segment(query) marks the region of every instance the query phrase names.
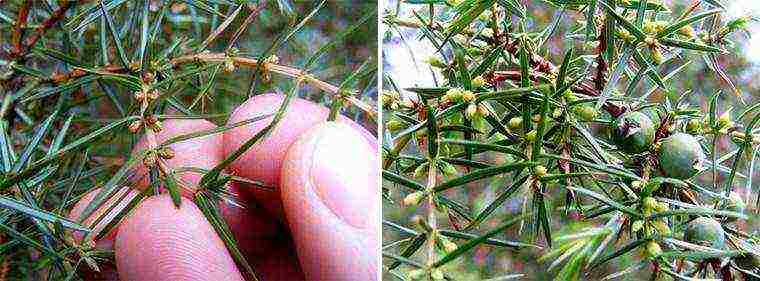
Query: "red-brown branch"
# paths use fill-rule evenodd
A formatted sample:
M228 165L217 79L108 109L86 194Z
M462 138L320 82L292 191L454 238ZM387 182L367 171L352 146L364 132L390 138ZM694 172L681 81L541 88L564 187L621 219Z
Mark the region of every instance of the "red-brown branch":
M32 1L30 0L25 0L19 8L16 20L13 31L11 35L12 36L11 40L13 45L12 57L16 57L14 54L20 53L22 49L22 40L24 29L26 26Z
M71 8L73 1L59 1L61 4L58 9L54 11L52 15L44 21L35 29L33 34L25 40L24 44L23 49L19 50L18 58L19 57L26 55L29 51L46 32L61 20L67 11Z

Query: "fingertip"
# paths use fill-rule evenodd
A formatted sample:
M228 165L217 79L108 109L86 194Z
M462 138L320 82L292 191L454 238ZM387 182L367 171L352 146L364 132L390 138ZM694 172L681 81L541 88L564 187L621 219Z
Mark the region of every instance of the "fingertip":
M192 201L182 198L181 207L177 209L168 195L160 195L146 199L123 223L118 232L115 245L116 261L119 275L122 280L243 280L224 244L199 210Z
M282 179L282 195L288 221L296 241L299 259L309 280L318 277L333 280L374 280L377 271L376 250L379 244L377 237L379 230L379 193L377 189L378 173L375 153L359 132L347 125L333 122L327 122L314 127L302 136L290 148L283 164Z

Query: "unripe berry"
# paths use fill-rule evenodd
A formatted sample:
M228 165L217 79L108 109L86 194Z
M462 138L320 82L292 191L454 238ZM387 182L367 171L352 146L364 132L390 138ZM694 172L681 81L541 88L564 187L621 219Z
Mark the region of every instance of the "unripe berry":
M711 247L717 249L723 248L725 241L725 233L720 223L712 218L704 217L698 217L687 224L684 234L684 240L691 243L703 246Z
M672 234L671 230L667 224L663 221L662 220L652 221L652 226L656 229L659 234L663 236L669 236Z
M686 132L690 134L695 135L701 134L702 130L702 126L700 120L696 119L690 119L687 123L685 128Z
M447 162L443 161L441 161L441 166L443 174L449 177L453 177L457 175L457 171L455 167L451 164Z
M404 123L398 120L390 120L386 123L386 127L389 131L394 132L404 128Z
M706 158L701 146L697 140L693 136L682 133L676 133L664 139L660 143L658 162L665 176L678 179L685 179L690 178L696 174L702 167Z

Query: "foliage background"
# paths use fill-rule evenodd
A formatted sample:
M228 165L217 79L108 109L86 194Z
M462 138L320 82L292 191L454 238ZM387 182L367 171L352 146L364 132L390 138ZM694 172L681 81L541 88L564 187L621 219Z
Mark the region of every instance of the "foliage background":
M684 51L676 62L662 68L661 73L668 73L684 62L692 61L668 83L675 90L673 99L687 90L694 91L688 104L706 111L712 94L717 90L724 90L718 103L718 113L733 108L734 115L760 100L760 36L756 35L760 28L760 22L751 22L747 33L730 37L734 44L728 54L719 56L721 66L740 90L746 105L741 103L731 94L732 90L708 69L698 52ZM438 68L430 67L426 59L435 55L436 50L419 29L390 24L382 21L382 16L393 15L400 6L398 18L414 20L413 10L427 19L429 14L428 5L414 5L392 0L386 0L382 8L381 23L384 90L393 90L392 83L399 88L441 86L443 77ZM446 266L446 272L463 280L475 280L522 274L517 280L551 280L562 265L549 272L548 267L555 259L539 260L549 250L523 249L518 251L500 247L480 245L461 258ZM496 197L509 183L508 176L498 176L491 179L468 183L465 188L446 191L445 196L471 207L472 215L476 214ZM567 11L552 36L548 40L543 55L556 65L561 64L565 50L572 45L577 53L592 54L594 46L585 46L576 39L563 37L584 20L583 15L577 11ZM383 220L407 226L414 215L427 212L424 204L414 207L406 207L401 202L407 193L406 189L385 180L384 187L389 189L392 202L383 200ZM555 209L551 212L553 237L575 233L590 224L579 220L556 207L564 205L564 195L557 191L551 197L549 205ZM540 32L554 20L559 10L557 6L550 5L551 0L541 1L517 1L527 6L526 32ZM756 185L759 174L756 166L753 172L753 187L751 191L745 188L743 180L736 190L744 197L752 200L747 201L749 220L739 227L750 233L760 234L760 220L756 203L760 189ZM482 234L510 218L520 213L523 196L518 193L509 199L475 232ZM760 16L760 4L754 1L724 1L728 7L725 21L742 16ZM594 270L593 274L584 278L598 279L624 269L640 258L628 254ZM510 227L505 232L494 237L508 241L532 241L530 230L524 230L519 236L515 227ZM409 237L384 224L383 245ZM664 0L675 16L679 14L693 1L681 0ZM647 268L614 280L649 280L651 267ZM487 153L473 160L492 164L504 162L500 155ZM725 138L717 144L721 153L736 149L735 145ZM649 101L662 102L664 97L661 90L657 89ZM442 22L453 17L439 8L436 15ZM443 229L453 229L445 217L438 217ZM651 89L652 85L647 81L639 86L641 92ZM709 174L695 181L702 184L712 181ZM424 251L420 250L412 258L423 261ZM382 137L385 144L389 143L391 136L387 131ZM541 236L534 244L543 246L547 244ZM416 148L410 144L406 153L415 154ZM384 271L386 280L397 279ZM410 92L401 91L401 95L416 95ZM626 242L620 242L615 248L619 248ZM385 259L386 266L393 260ZM450 58L452 52L445 51Z
M119 56L104 18L99 16L98 1L69 1L72 5L61 21L46 32L24 63L14 63L10 58L15 23L18 12L25 3L31 3L27 25L22 31L28 36L65 1L42 1L0 0L0 72L3 78L0 84L0 94L13 100L3 111L1 139L8 144L8 149L2 149L2 159L22 153L42 128L40 124L59 109L41 142L32 146L27 165L44 157L68 117L72 120L61 145L74 143L85 135L115 122L124 116L139 114L139 103L135 102L132 91L120 83L104 79L97 81L74 80L69 83L52 83L45 78L72 71L72 64L102 67L104 53L109 64L119 64ZM141 37L141 16L147 7L151 30L162 12L164 17L148 47L149 60L167 58L160 53L179 42L171 57L190 53L241 4L243 8L226 30L207 47L208 51L224 53L234 33L256 7L264 7L233 46L239 50L238 56L258 58L289 32L318 5L319 1L282 0L266 1L228 1L224 0L194 1L156 0L136 1L104 0L104 5L116 5L109 12L128 59L137 58ZM300 68L325 45L333 45L306 71L321 80L338 86L365 63L363 75L353 81L349 88L358 92L358 98L374 106L376 99L375 71L377 48L376 1L326 1L325 5L296 32L270 53L279 57L279 64ZM1 199L25 201L27 208L65 217L73 204L88 191L106 184L123 165L140 134L132 134L123 125L98 135L87 143L59 156L42 170L51 169L40 181L28 182L32 177L18 179L22 183L29 183L32 187L22 186L0 190ZM72 265L85 267L74 245L63 243L65 234L51 225L47 235L43 228L33 226L29 216L12 208L0 208L0 279L43 279L47 273L54 280L72 277ZM188 79L177 82L176 98L196 115L221 125L227 122L227 114L248 97L248 89L255 77L252 69L240 67L232 73L221 72L213 78L208 71L200 71ZM273 73L270 83L257 82L253 94L271 92L288 93L296 80ZM374 132L377 120L357 108L346 106L342 112ZM301 87L297 95L329 106L332 95L307 85ZM24 238L39 242L51 238L53 251L74 259L66 264L38 250ZM26 70L33 70L40 75L13 76L21 72L19 66ZM163 104L163 114L181 114L175 109ZM96 19L75 30L84 20L94 15ZM343 36L341 32L351 28L357 29ZM6 165L2 180L9 176ZM202 96L204 85L211 85ZM10 76L19 80L6 80Z

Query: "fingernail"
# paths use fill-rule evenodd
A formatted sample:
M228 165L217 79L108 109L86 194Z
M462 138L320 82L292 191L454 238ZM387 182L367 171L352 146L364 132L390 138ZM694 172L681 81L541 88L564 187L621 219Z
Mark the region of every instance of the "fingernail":
M326 206L339 218L348 224L357 228L366 229L376 220L375 216L377 211L377 159L372 149L361 134L349 126L344 124L330 122L325 124L319 131L316 140L310 168L310 178L316 193L322 202Z

